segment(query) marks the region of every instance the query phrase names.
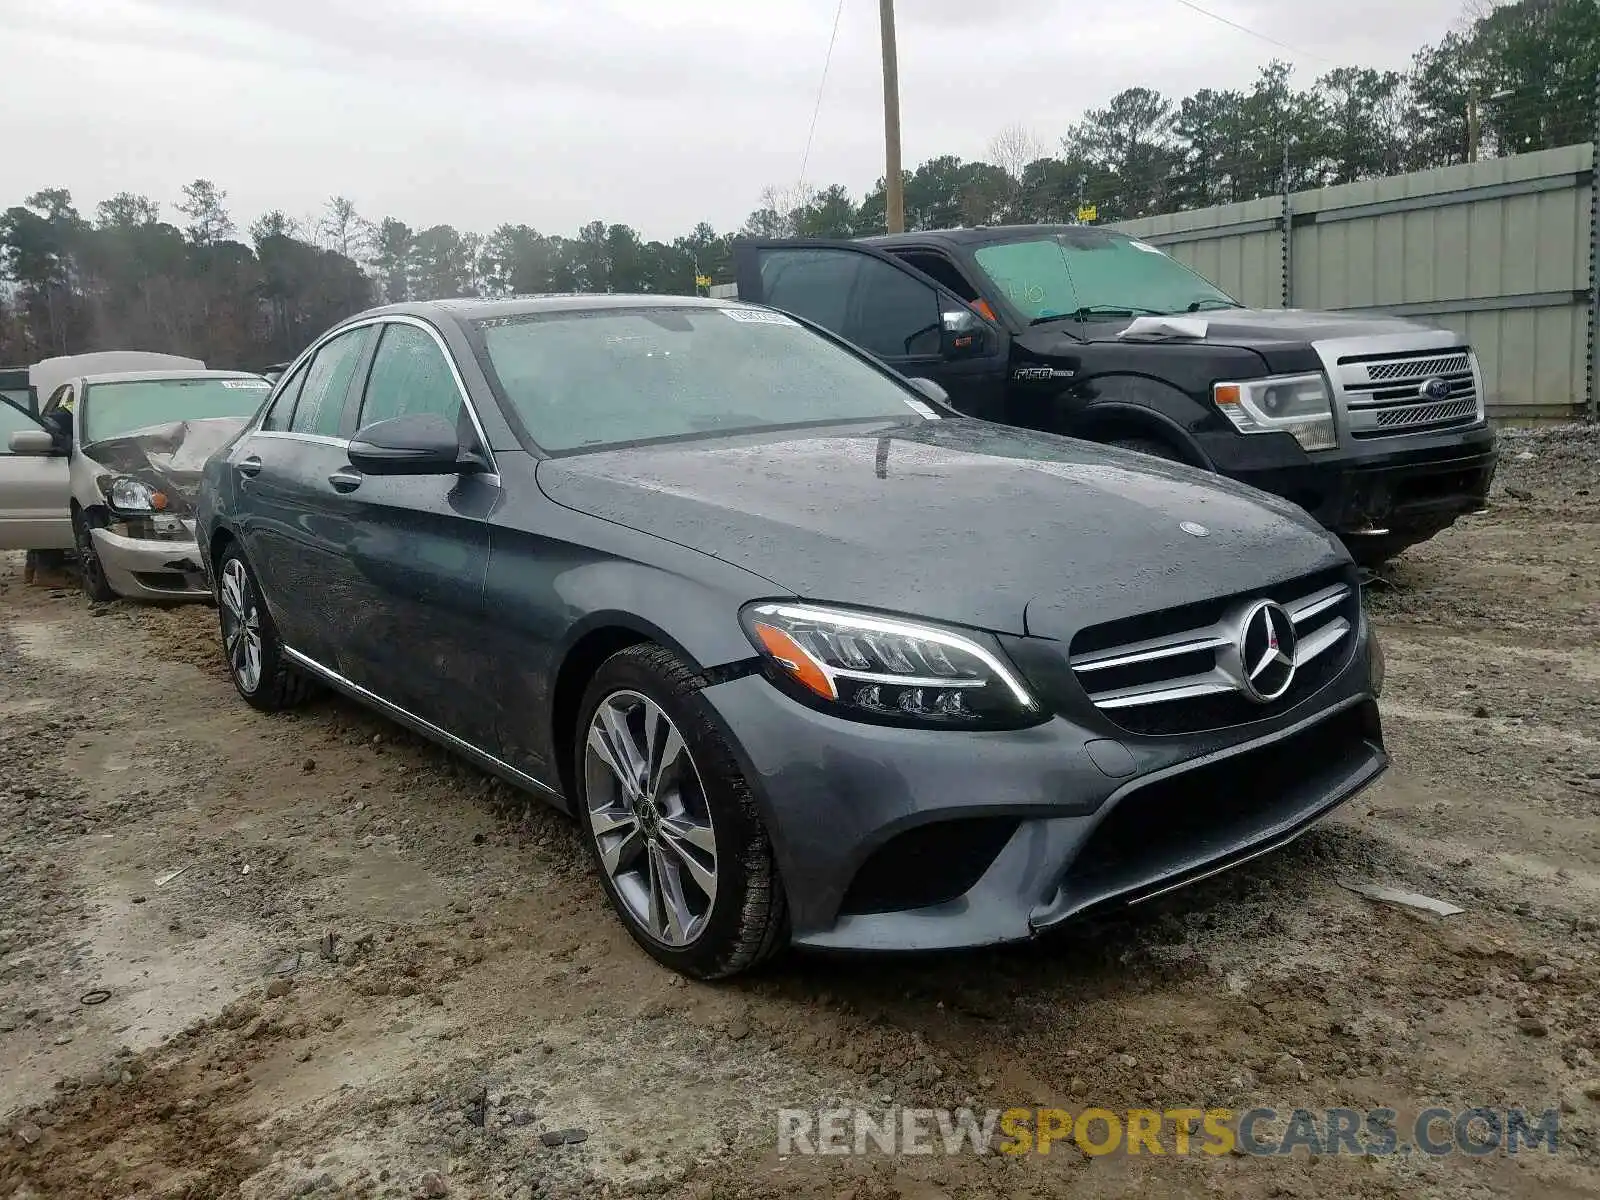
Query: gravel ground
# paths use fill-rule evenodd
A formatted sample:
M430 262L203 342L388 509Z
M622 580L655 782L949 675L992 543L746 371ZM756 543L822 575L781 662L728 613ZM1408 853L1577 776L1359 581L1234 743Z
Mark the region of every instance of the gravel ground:
M659 1195L718 1200L956 1200L1072 1196L1600 1197L1600 430L1508 432L1492 508L1398 560L1368 594L1389 658L1384 716L1396 767L1379 786L1290 848L1126 916L1079 926L1043 944L1005 952L886 960L790 956L758 978L705 987L656 969L607 913L568 822L366 712L328 698L293 716L263 717L236 700L219 663L211 608L88 607L78 593L23 586L18 560L0 566L0 1197L567 1197ZM776 1157L775 1109L850 1105L1395 1107L1560 1106L1560 1152L1482 1158L1085 1156L1066 1145L1047 1156ZM1448 919L1375 903L1338 886L1347 877L1418 890L1466 908Z

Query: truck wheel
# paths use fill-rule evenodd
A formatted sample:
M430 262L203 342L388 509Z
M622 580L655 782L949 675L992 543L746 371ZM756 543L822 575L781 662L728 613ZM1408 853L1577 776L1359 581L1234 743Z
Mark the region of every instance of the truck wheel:
M1154 438L1133 436L1108 439L1105 444L1145 454L1168 461L1179 462L1183 461L1177 453L1167 444Z

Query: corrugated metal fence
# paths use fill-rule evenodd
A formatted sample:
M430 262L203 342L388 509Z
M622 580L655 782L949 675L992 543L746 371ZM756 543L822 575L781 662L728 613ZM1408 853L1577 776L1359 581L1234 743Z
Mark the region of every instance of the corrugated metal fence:
M1581 145L1124 223L1116 227L1164 248L1249 306L1387 312L1455 329L1474 344L1483 364L1490 415L1503 418L1564 417L1595 413L1600 377L1596 332L1594 147Z

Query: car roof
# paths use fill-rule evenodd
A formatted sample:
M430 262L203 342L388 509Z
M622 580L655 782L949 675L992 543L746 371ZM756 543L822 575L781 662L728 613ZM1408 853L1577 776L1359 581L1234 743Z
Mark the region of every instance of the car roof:
M259 375L251 372L210 369L175 369L113 372L100 373L79 377L84 385L119 382L202 379L261 379Z
M583 311L648 307L699 307L708 309L754 307L736 300L655 293L637 294L550 293L496 298L464 298L396 303L364 311L348 319L355 320L384 315L408 315L431 319L448 318L463 323L543 312Z
M970 245L1052 235L1064 232L1092 229L1113 237L1128 237L1120 231L1101 226L1088 226L1069 224L1030 224L1022 225L982 226L941 230L914 231L894 234L870 235L855 240L880 248L941 242L957 245Z

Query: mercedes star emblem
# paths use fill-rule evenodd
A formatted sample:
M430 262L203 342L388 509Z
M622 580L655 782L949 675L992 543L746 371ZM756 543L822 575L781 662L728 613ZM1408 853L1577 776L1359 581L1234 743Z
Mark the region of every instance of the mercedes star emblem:
M1297 638L1292 619L1282 606L1272 601L1260 601L1246 612L1239 626L1238 646L1244 692L1254 701L1264 704L1281 698L1292 685L1296 670L1295 658Z

